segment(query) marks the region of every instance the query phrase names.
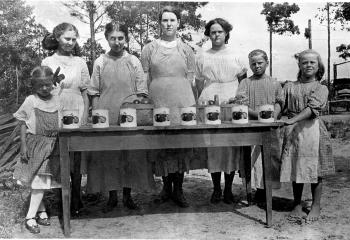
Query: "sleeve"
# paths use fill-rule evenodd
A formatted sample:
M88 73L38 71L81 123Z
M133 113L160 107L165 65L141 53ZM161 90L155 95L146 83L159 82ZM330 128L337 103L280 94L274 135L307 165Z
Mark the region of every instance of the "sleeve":
M131 59L133 67L134 67L136 78L135 85L136 83L136 92L137 94L142 93L148 94L147 77L143 70L141 63L135 56L132 56Z
M90 77L88 68L86 62L81 57L81 78L80 87L79 85L80 89L80 90L84 90L87 89L88 86L90 82Z
M144 48L141 53L141 64L144 72L147 73L149 72L150 68L150 55L151 53L150 48L150 44L147 44Z
M147 85L149 85L152 80L152 77L150 72L151 60L151 46L152 42L148 44L147 44L143 49L141 53L141 62L142 68L144 72L144 76L146 79Z
M193 51L188 45L186 49L187 53L186 55L187 57L187 63L188 75L187 77L188 79L191 83L194 82L195 72L195 56Z
M275 88L275 103L276 103L280 104L281 108L282 108L284 101L283 88L282 90L281 83L279 81L275 80L274 82Z
M306 105L310 108L315 117L319 116L319 112L326 107L327 103L328 95L328 90L326 86L319 84L318 85L315 89L311 91L310 95L307 97L307 101Z
M202 53L200 54L198 54L195 59L195 77L198 81L203 82L204 80L204 78L202 74L203 70L203 62L204 58Z
M34 106L31 96L28 96L25 100L20 107L13 115L17 120L22 121L28 121L32 113Z
M102 55L98 58L97 58L94 64L93 69L92 75L89 83L87 89L88 94L93 96L94 95L100 95L100 90L101 74L101 70L103 63L103 57Z

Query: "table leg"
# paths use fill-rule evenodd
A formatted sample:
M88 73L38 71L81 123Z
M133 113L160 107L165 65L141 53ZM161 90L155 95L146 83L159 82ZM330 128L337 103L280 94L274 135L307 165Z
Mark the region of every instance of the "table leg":
M244 175L247 198L247 202L249 206L250 205L252 204L251 183L251 146L244 146L243 148L243 152L244 170Z
M265 191L266 189L266 219L267 227L271 227L272 223L272 192L271 171L271 131L270 131L265 134L264 140L263 138L262 153L263 172Z
M70 160L68 148L68 138L64 137L60 137L59 139L60 153L60 167L61 173L62 195L62 200L63 220L63 224L64 236L66 237L70 237Z

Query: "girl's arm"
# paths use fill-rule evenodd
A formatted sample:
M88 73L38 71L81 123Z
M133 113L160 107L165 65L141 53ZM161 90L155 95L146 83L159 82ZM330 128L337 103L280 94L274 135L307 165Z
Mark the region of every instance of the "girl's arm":
M281 112L281 107L279 103L275 103L274 108L274 120L277 120L278 119Z
M19 124L21 125L20 134L20 139L21 143L20 150L20 156L22 161L28 162L29 159L27 150L26 139L26 133L27 129L26 125L24 121L20 121Z
M287 125L291 125L299 121L305 120L306 119L310 119L308 118L312 117L312 112L310 107L305 108L302 112L301 112L294 117L290 119L285 120L284 123Z
M86 125L88 121L89 104L89 100L87 92L87 89L82 90L81 92L83 99L84 106L84 110L82 118L82 125Z
M100 96L101 95L92 95L91 98L92 104L92 108L93 110L97 109L98 104Z

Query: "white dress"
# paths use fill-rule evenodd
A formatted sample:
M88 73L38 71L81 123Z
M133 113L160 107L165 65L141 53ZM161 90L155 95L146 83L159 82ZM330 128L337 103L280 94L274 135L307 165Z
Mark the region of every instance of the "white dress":
M44 59L41 64L43 66L47 66L51 68L54 73L59 66L60 70L59 74L64 74L65 78L60 83L64 83L65 89L64 87L60 95L60 100L63 110L78 110L79 114L79 119L81 119L83 115L84 109L84 104L83 99L81 93L82 90L86 89L90 81L89 72L85 60L80 57L74 56L61 56L56 53L51 56ZM59 86L55 91L60 91Z
M83 98L81 92L82 90L86 89L90 81L90 77L87 65L84 59L80 57L76 56L64 56L54 53L53 55L46 58L42 61L41 65L50 67L54 73L59 66L60 70L59 74L64 74L65 78L59 83L64 84L64 87L60 93L61 88L59 86L54 90L55 94L59 94L60 99L60 103L62 107L62 111L67 110L78 110L79 124L81 124L81 120L84 112L84 105ZM86 161L84 156L81 163L81 172L86 174ZM73 169L74 161L71 161L71 169ZM59 112L59 118L62 119L61 112ZM60 124L61 127L61 121Z
M237 75L243 72L244 67L237 58L235 58L230 49L226 47L224 49L217 51L210 49L199 54L196 58L196 79L204 84L204 88L199 97L198 102L204 101L213 100L215 95L218 95L220 102L227 101L231 98L235 97L239 82L238 81ZM241 161L242 151L240 147L217 147L215 148L208 148L207 151L208 155L207 164L208 171L211 173L224 171L223 172L228 173L239 169L239 162Z

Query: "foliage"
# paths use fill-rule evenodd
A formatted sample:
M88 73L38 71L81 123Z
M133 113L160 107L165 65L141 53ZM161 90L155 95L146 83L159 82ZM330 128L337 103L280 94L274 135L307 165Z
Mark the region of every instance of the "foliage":
M289 35L294 34L300 34L299 27L294 24L293 20L290 19L291 15L297 13L300 9L298 5L294 3L291 5L287 2L280 4L281 3L276 4L272 2L264 2L263 5L263 9L261 12L261 14L266 16L265 20L266 20L268 26L268 30L270 33L270 74L272 77L272 34L275 33L281 35L285 34Z
M205 22L201 19L201 15L196 13L197 9L206 5L206 2L171 2L139 1L116 1L106 8L106 9L110 18L114 21L122 23L128 26L131 41L130 48L131 51L140 53L144 45L160 36L160 29L158 25L158 16L160 11L164 6L169 5L174 6L182 11L182 18L180 22L181 24L178 31L179 35L185 42L189 42L193 41L191 33L192 31L196 31L202 28Z
M71 16L78 18L83 23L89 24L90 28L90 41L89 45L90 49L89 58L90 64L92 64L98 56L95 55L98 53L98 46L95 39L95 34L102 31L104 27L104 25L107 15L106 7L112 3L108 1L97 1L91 0L89 1L81 1L63 2L62 4L67 7L70 11ZM88 54L87 50L85 53Z
M32 17L32 7L26 6L24 0L9 0L7 1L0 1L0 81L0 95L6 105L5 110L8 111L13 111L17 106L17 99L19 104L29 92L28 83L28 77L33 67L40 64L40 58L44 53L41 46L41 41L44 35L48 31L41 25L36 23L34 17ZM18 93L17 92L17 81L19 86Z
M350 19L350 2L331 2L333 3L328 3L329 7L330 17L330 25L331 23L333 29L336 29L338 27L342 30L350 31L349 21ZM345 44L343 43L336 47L336 52L340 53L338 56L343 59L346 60L350 57L350 46L349 44ZM316 16L319 19L320 23L327 21L327 5L325 5L325 7L317 9L320 10Z
M297 13L300 9L298 5L294 3L291 6L290 4L286 2L282 4L276 4L272 2L265 2L267 3L263 3L263 8L264 8L261 13L261 14L266 15L266 19L268 26L268 30L281 35L284 34L300 34L298 26L295 26L293 20L290 19L291 15Z
M89 70L90 75L92 74L93 64L93 60L90 52L92 43L91 40L91 38L89 38L83 45L81 50L81 54L83 58L84 58L87 63ZM96 44L95 53L97 59L101 54L105 53L105 51L102 47L101 44L97 43Z

